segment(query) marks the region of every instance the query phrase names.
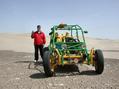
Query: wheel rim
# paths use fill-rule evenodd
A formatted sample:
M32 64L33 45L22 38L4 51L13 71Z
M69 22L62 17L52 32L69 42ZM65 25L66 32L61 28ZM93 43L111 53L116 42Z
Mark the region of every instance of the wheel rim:
M94 62L96 72L98 70L98 66L97 57L97 53L95 53Z
M53 59L53 55L51 55L50 58L50 67L52 72L54 72L54 64Z

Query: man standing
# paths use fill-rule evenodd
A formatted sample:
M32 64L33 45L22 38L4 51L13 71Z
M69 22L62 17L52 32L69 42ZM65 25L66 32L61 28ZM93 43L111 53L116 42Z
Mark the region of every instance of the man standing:
M37 25L37 31L35 32L32 31L31 36L32 39L34 39L34 44L35 54L34 52L35 60L34 58L35 62L38 62L39 57L38 50L40 50L40 54L42 59L43 57L43 47L46 42L45 34L41 31L41 26L39 25Z

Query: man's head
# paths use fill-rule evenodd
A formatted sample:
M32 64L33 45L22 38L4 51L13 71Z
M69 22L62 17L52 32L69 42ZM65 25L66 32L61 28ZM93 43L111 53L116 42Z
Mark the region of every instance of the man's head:
M41 32L41 26L39 25L37 25L37 31L40 32Z

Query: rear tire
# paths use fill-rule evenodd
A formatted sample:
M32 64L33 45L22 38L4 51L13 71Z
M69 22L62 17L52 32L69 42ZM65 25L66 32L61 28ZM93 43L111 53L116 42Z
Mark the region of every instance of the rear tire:
M95 64L95 69L97 74L101 74L103 72L104 68L104 59L102 51L98 49L98 50L95 51L95 60L94 58Z
M43 50L43 54L45 51L49 51L49 48L48 47L44 47Z
M45 75L48 77L52 77L53 76L53 72L51 70L50 57L50 51L45 51L44 53L43 60L43 64Z

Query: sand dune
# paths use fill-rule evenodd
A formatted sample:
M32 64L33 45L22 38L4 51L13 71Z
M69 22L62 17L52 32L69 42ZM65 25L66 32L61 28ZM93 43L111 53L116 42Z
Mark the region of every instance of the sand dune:
M33 53L34 51L33 43L33 39L30 38L30 34L24 34L26 33L22 34L18 34L6 33L0 33L0 50L10 50L18 52L24 52ZM103 39L98 39L94 38L86 37L86 41L88 49L90 50L91 48L102 49L104 53L104 56L107 58L111 58L109 57L115 58L119 58L118 54L119 52L119 40L115 40ZM47 42L45 46L47 46L49 43L49 38L47 35Z

